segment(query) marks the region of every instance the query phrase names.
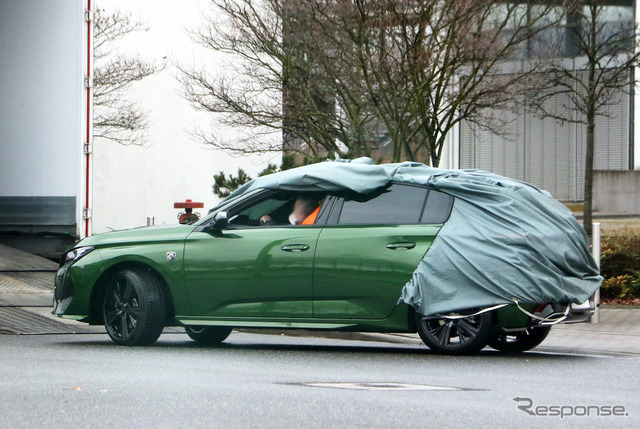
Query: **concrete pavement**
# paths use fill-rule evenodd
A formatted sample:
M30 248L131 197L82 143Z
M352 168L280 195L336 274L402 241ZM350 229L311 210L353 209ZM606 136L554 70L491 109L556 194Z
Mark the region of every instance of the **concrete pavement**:
M52 305L55 274L59 265L49 260L8 246L0 245L0 333L11 334L71 333L94 332L85 325L74 321L63 321L50 314Z
M51 306L54 281L57 264L49 260L8 246L0 245L0 307L9 307L26 306L30 307L43 306Z
M600 315L600 323L596 324L585 323L577 324L558 325L553 328L545 341L536 350L552 350L563 349L569 352L576 351L599 353L640 354L640 306L601 306Z
M56 263L42 257L10 247L0 244L0 272L34 272L51 271L55 272L58 266Z
M234 332L221 347L201 347L183 335L163 335L155 346L133 348L116 346L104 335L0 335L0 428L62 427L174 427L349 428L388 428L443 427L500 428L505 427L640 428L639 356L619 357L534 353L508 356L488 349L475 356L440 356L421 346L316 338L282 337ZM623 409L616 416L600 414L600 410L615 406ZM549 407L562 407L564 415L549 415ZM545 414L532 415L526 410L528 401L534 410L543 409Z

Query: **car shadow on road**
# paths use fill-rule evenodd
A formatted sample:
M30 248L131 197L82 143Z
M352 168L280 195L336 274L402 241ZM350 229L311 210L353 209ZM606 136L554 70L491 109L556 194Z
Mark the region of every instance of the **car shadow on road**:
M210 346L198 344L188 339L177 338L177 334L170 337L162 336L154 345L143 347L132 347L120 346L113 343L105 335L104 340L89 339L85 340L76 340L75 335L73 341L52 341L51 345L68 348L97 348L114 351L136 351L171 352L223 353L227 354L237 352L242 353L259 352L263 354L267 352L283 353L282 352L319 354L320 353L345 354L370 354L416 356L431 357L441 359L463 359L484 358L516 360L573 360L592 359L594 356L561 352L555 353L547 351L542 352L530 351L522 353L505 353L486 348L478 353L466 356L454 356L437 354L423 345L410 345L387 343L353 341L341 340L337 342L333 339L331 344L327 344L326 340L314 341L318 339L303 338L304 343L293 343L291 339L285 338L282 342L278 342L280 337L274 335L273 342L266 342L261 338L254 342L244 339L240 341L232 337L220 345Z

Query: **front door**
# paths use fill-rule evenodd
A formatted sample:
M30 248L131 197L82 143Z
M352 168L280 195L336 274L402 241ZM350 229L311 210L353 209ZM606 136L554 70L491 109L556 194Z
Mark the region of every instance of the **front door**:
M254 317L265 318L312 317L312 269L317 239L321 228L314 225L295 226L288 224L288 216L297 196L291 194L271 193L248 206L229 210L229 227L221 231L196 231L189 235L185 244L185 281L194 316L219 317ZM260 221L265 215L271 217L268 223Z

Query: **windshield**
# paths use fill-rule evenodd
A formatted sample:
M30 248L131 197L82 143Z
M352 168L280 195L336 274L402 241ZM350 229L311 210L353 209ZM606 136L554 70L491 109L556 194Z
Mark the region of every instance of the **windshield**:
M265 190L261 188L237 196L232 198L228 198L228 197L221 201L215 206L208 211L208 214L198 221L193 224L196 225L200 225L205 223L209 220L213 218L218 212L227 210L233 206L234 204L243 199L252 195L254 195Z

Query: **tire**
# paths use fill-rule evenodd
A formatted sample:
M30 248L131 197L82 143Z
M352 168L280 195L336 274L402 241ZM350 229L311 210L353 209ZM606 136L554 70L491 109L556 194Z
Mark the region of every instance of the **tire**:
M457 355L464 355L476 353L485 347L489 341L494 337L497 329L495 312L491 311L459 319L448 319L435 316L424 317L416 312L416 325L418 333L425 344L433 351L440 354ZM465 313L475 313L477 310L469 310Z
M508 333L498 331L495 335L489 342L489 346L497 350L509 353L520 353L534 348L544 341L551 329L551 325L546 327L530 327L523 331Z
M102 305L104 325L110 338L117 344L131 346L141 346L153 344L161 334L166 320L166 308L160 285L155 277L147 271L134 269L125 269L116 273L106 287Z
M199 344L206 345L217 345L223 342L230 334L233 328L227 327L218 327L196 326L186 326L185 330L188 336Z

